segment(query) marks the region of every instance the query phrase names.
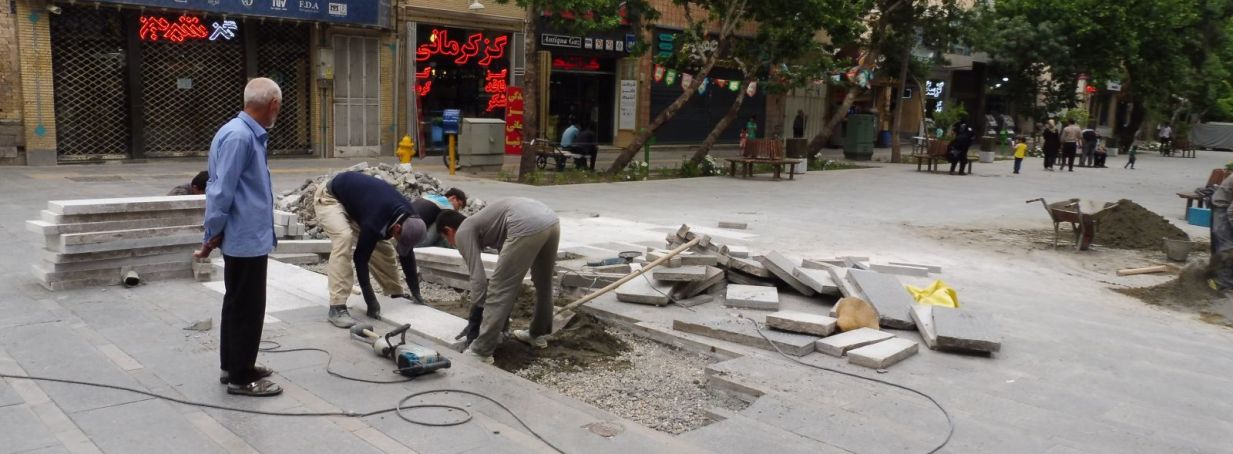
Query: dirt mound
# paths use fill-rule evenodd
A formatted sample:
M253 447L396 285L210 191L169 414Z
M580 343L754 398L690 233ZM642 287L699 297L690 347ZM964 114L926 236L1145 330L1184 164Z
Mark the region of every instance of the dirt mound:
M1096 238L1096 243L1109 247L1127 249L1159 249L1162 245L1162 238L1189 240L1189 235L1163 217L1129 200L1124 199L1119 201L1117 206L1109 210L1100 218Z

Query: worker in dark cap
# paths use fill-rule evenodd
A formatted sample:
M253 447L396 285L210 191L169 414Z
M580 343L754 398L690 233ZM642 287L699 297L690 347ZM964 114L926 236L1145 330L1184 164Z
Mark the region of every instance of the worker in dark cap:
M331 240L332 248L327 270L330 298L329 321L337 327L348 328L356 324L346 306L352 287L357 280L367 307L367 316L379 319L381 309L369 278L370 270L387 296L421 302L413 247L425 237L426 225L416 212L411 202L391 185L377 178L356 172L343 172L319 186L314 197L314 206L318 223ZM406 293L397 275L396 261L400 263L411 293Z

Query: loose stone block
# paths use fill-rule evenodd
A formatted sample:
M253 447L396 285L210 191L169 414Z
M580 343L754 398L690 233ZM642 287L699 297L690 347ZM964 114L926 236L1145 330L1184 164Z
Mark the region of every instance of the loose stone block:
M766 287L732 284L734 285L728 285L725 297L725 305L732 307L765 310L778 310L779 306L779 301L778 290L773 287Z
M758 262L750 259L736 258L734 257L729 259L728 264L728 268L738 271L757 277L768 278L772 277L771 273L765 266Z
M652 272L652 277L656 280L672 282L691 282L704 280L708 275L708 271L707 267L701 266L681 266L674 268L667 268L657 267Z
M866 299L864 294L852 282L848 277L850 269L848 268L826 265L828 271L831 275L833 281L838 288L842 296Z
M930 274L928 268L908 266L884 264L869 264L869 270L878 272L911 276L926 277Z
M714 255L696 253L687 251L675 256L680 258L680 264L684 266L716 266L720 258ZM668 251L653 249L646 254L647 261L653 261L667 255Z
M866 295L865 299L877 309L880 317L879 322L882 327L896 329L914 329L915 325L911 318L910 313L912 306L916 303L899 280L892 276L871 271L859 270L850 270L849 279Z
M837 320L827 316L794 311L780 311L766 316L766 325L772 328L780 330L814 335L823 337L831 335L835 331Z
M670 294L672 290L672 283L662 283L654 281L648 275L644 274L623 284L615 289L618 301L630 303L655 305L659 306L668 305L671 301Z
M605 273L571 272L561 274L561 286L564 288L601 288L613 283L625 276L625 274Z
M308 253L300 253L298 254L271 254L270 258L277 261L293 265L306 265L315 264L322 261L320 254Z
M287 226L283 225L273 225L275 236L278 238L284 238L288 236L288 231Z
M729 270L726 274L727 280L733 284L759 286L770 287L775 287L775 283L769 280L753 276L737 271Z
M849 363L865 367L877 369L884 369L905 359L917 353L919 349L919 344L910 340L899 338L892 338L887 340L851 350L847 354Z
M297 222L297 215L293 213L279 210L274 210L274 224L286 226L291 224Z
M93 199L48 201L48 210L55 214L68 215L95 214L140 211L157 211L195 209L205 210L205 195L189 195L187 196L169 196Z
M42 210L40 214L41 220L49 224L58 225L68 225L77 224L145 220L156 220L194 217L201 218L204 214L204 208L190 208L178 210L120 212L95 214L67 215L54 213L48 210ZM91 231L116 230L116 229L100 229ZM117 229L130 228L121 226Z
M705 267L706 275L704 279L696 281L679 283L675 285L671 294L673 300L678 300L687 299L698 295L723 282L725 273L721 269L714 267Z
M941 350L949 350L990 353L999 351L1002 340L991 318L965 310L937 306L933 308L933 321L935 331L937 335L937 348Z
M842 259L804 259L801 266L803 268L811 269L828 270L833 267L846 267L846 261Z
M281 254L308 253L327 254L331 253L332 245L330 240L327 239L323 240L285 240L279 241L274 252Z
M811 288L800 281L800 280L793 275L797 267L792 261L778 252L772 251L765 256L759 261L775 276L787 284L799 293L806 296L813 296L816 292Z
M60 224L48 222L44 220L28 220L26 226L29 231L46 236L54 235L139 229L157 228L162 227L202 225L203 213L199 212L192 215L150 219L125 220Z
M877 343L894 337L894 335L883 331L866 328L861 328L855 330L827 337L816 342L815 348L819 352L838 357L842 356L850 350Z
M916 325L917 329L928 348L932 349L936 349L937 337L933 319L933 310L934 306L929 304L918 304L913 306L910 314Z
M773 350L776 346L786 354L794 356L804 356L814 351L814 343L818 338L813 336L769 330L762 330L760 335L757 329L750 320L738 319L730 317L716 319L697 322L688 322L680 320L674 320L673 325L674 330L698 335L768 350Z
M901 262L888 262L888 264L893 265L906 266L920 268L926 268L931 273L942 273L942 267L929 265L917 264Z
M674 299L674 304L684 307L691 307L712 302L714 300L714 296L707 294L701 294L689 298L681 299Z
M829 271L816 269L800 268L796 268L793 272L795 277L804 284L820 294L831 295L840 295L840 291Z
M747 223L733 222L721 221L717 224L719 228L727 229L744 230L748 228Z
M619 264L617 265L611 265L592 267L588 267L590 271L597 273L604 273L627 274L631 273L631 268L629 264Z
M746 259L750 257L750 252L749 248L745 246L728 245L728 256L735 258L746 258Z

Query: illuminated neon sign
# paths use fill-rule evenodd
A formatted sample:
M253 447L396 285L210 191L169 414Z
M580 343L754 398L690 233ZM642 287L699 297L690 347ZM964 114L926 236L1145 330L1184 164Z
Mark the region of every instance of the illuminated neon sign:
M453 61L459 65L464 65L474 57L482 55L477 61L478 66L488 67L493 60L503 58L509 38L504 35L489 39L481 33L470 34L465 41L451 40L448 36L448 30L433 29L427 43L419 45L416 50L416 60L421 63L435 56L455 57Z
M486 71L484 91L491 95L485 112L490 112L498 108L503 109L508 106L507 87L508 73L508 69L497 72Z
M552 61L552 68L560 70L578 70L599 71L601 68L598 58L594 58L570 56L564 57L554 57Z
M426 67L422 71L415 73L415 77L416 81L415 86L415 90L419 96L426 96L431 91L432 83L431 78L434 70L430 67ZM419 80L426 80L420 84Z
M216 41L221 39L229 41L236 37L238 26L234 20L227 20L212 22L210 29L203 25L200 18L192 16L182 15L174 22L162 17L154 16L141 16L139 20L141 25L138 32L141 40L151 42L167 41L177 43L181 43L190 40L203 40Z

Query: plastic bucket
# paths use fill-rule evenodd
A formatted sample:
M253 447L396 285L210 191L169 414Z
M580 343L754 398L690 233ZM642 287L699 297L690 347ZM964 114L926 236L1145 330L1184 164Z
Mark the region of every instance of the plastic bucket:
M1168 238L1163 238L1163 251L1166 255L1168 259L1172 261L1183 262L1187 260L1188 254L1193 248L1194 243L1190 241L1172 239Z

